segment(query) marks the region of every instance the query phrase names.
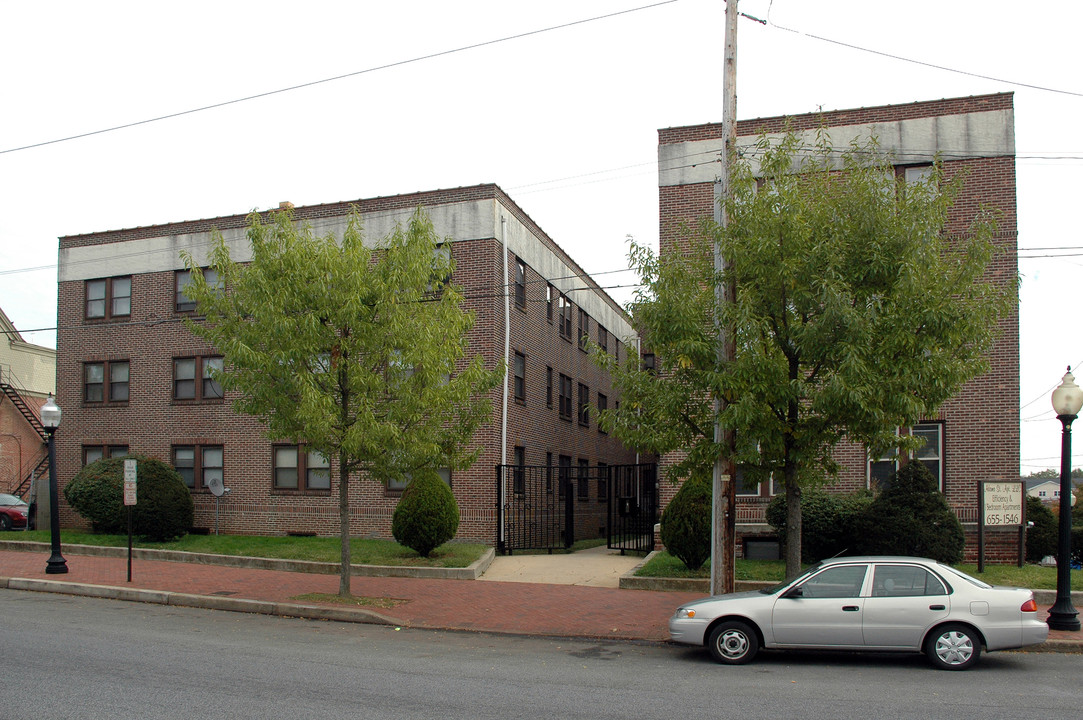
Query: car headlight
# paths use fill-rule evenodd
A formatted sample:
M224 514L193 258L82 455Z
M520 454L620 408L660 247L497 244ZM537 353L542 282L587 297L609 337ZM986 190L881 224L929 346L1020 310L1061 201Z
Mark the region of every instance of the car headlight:
M674 616L676 620L677 619L690 619L694 618L696 614L696 610L688 608L682 607L678 608Z

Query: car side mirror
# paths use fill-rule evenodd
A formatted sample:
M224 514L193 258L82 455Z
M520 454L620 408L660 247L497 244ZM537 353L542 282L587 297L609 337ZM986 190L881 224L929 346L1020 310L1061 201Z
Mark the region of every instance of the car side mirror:
M801 587L794 587L789 590L785 593L783 597L788 598L799 598L803 596L803 591Z

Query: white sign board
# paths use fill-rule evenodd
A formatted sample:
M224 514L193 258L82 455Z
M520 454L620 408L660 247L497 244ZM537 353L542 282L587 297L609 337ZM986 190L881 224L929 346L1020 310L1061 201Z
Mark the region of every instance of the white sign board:
M1023 483L1018 482L982 482L981 487L981 523L986 526L1018 526L1022 524L1024 501Z
M133 459L125 459L124 464L124 506L137 505L137 460Z

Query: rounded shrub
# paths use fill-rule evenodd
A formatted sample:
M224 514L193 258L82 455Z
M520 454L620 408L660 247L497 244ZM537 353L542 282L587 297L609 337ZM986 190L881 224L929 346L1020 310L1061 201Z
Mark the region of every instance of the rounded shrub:
M694 475L685 480L662 514L660 521L661 541L669 553L682 561L689 570L698 570L710 556L712 487L710 478L703 475Z
M134 534L151 541L165 541L181 537L190 531L194 520L194 506L191 494L181 477L173 467L159 460L139 455L129 455L137 460L137 504L132 507L132 529ZM109 458L99 460L85 467L64 488L65 499L79 514L90 522L94 532L120 534L127 532L127 511L123 503L124 458Z
M394 511L392 519L392 534L397 542L416 551L423 557L428 557L434 549L454 538L459 524L459 508L450 487L434 472L416 473L404 491Z
M1058 548L1058 524L1053 512L1036 497L1026 496L1026 521L1034 524L1026 529L1026 541L1025 552L1026 562L1037 563L1049 555L1056 555Z
M802 563L810 563L844 554L854 554L858 543L855 533L855 526L872 501L873 495L866 491L849 494L833 494L818 488L802 490L801 505L801 535ZM787 500L785 494L779 494L772 499L766 510L766 519L782 539L786 537Z
M937 481L922 463L915 461L908 463L891 476L888 487L874 498L858 524L859 553L874 555L902 555L926 557L950 564L962 562L965 538L962 526L938 488Z

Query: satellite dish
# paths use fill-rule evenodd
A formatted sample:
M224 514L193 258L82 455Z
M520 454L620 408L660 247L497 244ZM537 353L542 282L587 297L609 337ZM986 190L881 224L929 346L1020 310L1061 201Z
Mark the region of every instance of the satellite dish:
M217 477L209 479L207 486L212 494L217 497L221 497L224 492L224 484L222 479Z

